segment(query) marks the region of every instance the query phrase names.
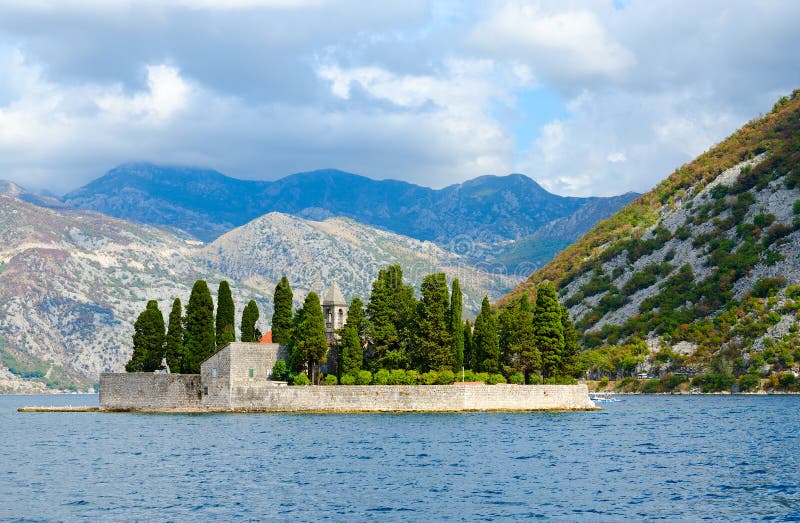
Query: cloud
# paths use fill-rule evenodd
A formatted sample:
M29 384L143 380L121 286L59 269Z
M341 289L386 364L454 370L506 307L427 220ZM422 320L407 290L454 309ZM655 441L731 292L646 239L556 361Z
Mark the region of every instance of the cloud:
M799 34L800 4L791 0L759 3L731 2L566 0L560 3L516 0L479 3L413 0L389 0L373 5L354 0L176 0L170 3L153 0L36 0L0 3L0 176L28 186L66 192L122 162L135 160L205 165L242 178L274 178L298 171L332 166L378 178L394 177L438 187L483 174L525 172L556 193L583 195L647 190L677 167L771 106L775 99L800 85Z

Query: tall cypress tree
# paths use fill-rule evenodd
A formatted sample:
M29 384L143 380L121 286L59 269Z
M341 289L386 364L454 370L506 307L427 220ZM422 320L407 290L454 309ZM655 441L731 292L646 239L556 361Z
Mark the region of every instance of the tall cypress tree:
M542 361L542 372L545 377L552 377L558 375L561 365L564 343L563 326L561 322L561 309L553 283L545 280L538 288L533 320L535 345L540 350Z
M214 318L214 306L211 294L207 284L204 280L197 280L192 289L189 301L186 308L186 316L184 352L186 363L184 372L191 373L199 373L201 363L214 353L216 345Z
M500 372L500 351L497 325L497 321L492 311L487 297L483 298L481 310L476 318L473 334L473 338L474 352L476 360L476 365L479 371L494 373Z
M182 372L183 342L183 328L182 305L179 298L175 298L168 320L168 325L166 337L165 350L167 363L171 371L177 373Z
M355 326L348 323L343 327L341 338L339 342L340 351L339 366L338 370L342 376L349 374L353 374L361 370L363 363L363 348L362 343Z
M408 351L413 334L416 312L416 304L413 287L404 284L402 270L399 265L393 265L379 271L378 277L373 284L370 300L367 306L368 321L367 336L370 341L365 356L365 363L372 371L382 368L404 368L408 363Z
M438 273L425 276L421 285L422 298L418 303L416 328L413 351L412 364L415 368L425 371L432 369L436 370L444 368L452 369L454 364L452 349L452 343L448 321L449 299L445 273Z
M260 314L257 304L254 300L250 300L243 310L240 327L241 331L241 340L244 342L254 342L259 341L260 336L256 327Z
M219 349L231 342L235 341L235 308L230 288L228 281L222 280L219 285L215 331L216 333L216 348Z
M464 351L464 367L468 369L476 370L476 367L474 363L474 356L473 331L471 323L467 320L463 327Z
M500 344L503 363L508 374L521 371L528 377L532 371L538 371L538 352L536 348L533 333L532 317L529 304L526 296L522 296L519 301L510 304L501 311L498 321Z
M297 350L305 364L312 383L316 381L320 363L324 360L327 349L327 340L325 334L324 318L320 302L316 293L310 291L305 300L303 306L303 316L298 326L296 334L297 342Z
M559 372L560 375L577 377L578 369L578 356L580 351L580 347L574 325L571 320L567 308L561 305L561 322L563 330L564 341L564 345Z
M271 325L273 342L287 345L292 335L293 327L293 318L292 314L293 294L288 279L284 275L275 288L273 300L274 306L274 312Z
M350 306L348 308L348 312L346 326L350 326L354 327L359 337L363 342L367 326L367 321L362 300L358 297L354 297L351 302Z
M164 354L165 334L164 318L158 307L157 301L152 300L147 303L146 308L138 317L134 325L133 344L133 352L130 360L126 365L126 372L152 372L160 368L162 358Z
M459 371L464 365L464 330L462 320L463 300L459 280L455 278L452 283L452 289L449 312L449 330L451 338L452 351L454 363L454 370Z

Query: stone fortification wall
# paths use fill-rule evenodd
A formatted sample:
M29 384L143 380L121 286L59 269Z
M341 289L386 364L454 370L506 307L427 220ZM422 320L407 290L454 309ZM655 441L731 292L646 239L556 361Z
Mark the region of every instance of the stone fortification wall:
M178 411L202 412L237 411L276 412L436 412L461 411L581 410L594 408L585 385L571 385L567 386L547 385L533 386L497 385L387 386L308 386L288 387L269 382L234 385L230 391L229 401L225 403L219 395L203 394L199 375L170 375L139 373L116 374L102 374L100 381L100 407L107 410Z
M263 410L277 412L415 412L549 410L580 410L594 408L594 404L589 400L587 385L554 386L479 385L467 386L454 385L428 386L323 386L282 387L266 384L265 385L232 387L230 408L236 410Z
M136 373L102 373L100 377L100 386L99 399L100 407L117 410L128 410L192 409L201 407L201 384L199 375Z

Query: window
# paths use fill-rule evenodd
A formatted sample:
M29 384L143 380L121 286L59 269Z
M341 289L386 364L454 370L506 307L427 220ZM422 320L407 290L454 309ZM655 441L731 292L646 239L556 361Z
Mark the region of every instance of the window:
M217 370L216 368L212 368L211 373L211 378L217 378Z
M249 378L253 378L254 376L254 369L250 368L252 369L249 369Z
M208 388L207 386L203 388L203 393L204 395L208 395Z

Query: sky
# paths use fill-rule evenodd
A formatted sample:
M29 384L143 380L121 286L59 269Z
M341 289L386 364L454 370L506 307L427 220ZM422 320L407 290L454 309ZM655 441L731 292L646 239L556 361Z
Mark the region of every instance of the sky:
M769 111L778 98L800 87L800 2L793 0L589 0L468 2L411 0L368 2L357 0L14 0L0 2L0 178L59 194L81 186L121 163L137 161L210 167L237 178L272 180L296 172L332 167L378 179L393 178L438 188L486 174L525 173L556 194L583 196L643 192L749 120Z

